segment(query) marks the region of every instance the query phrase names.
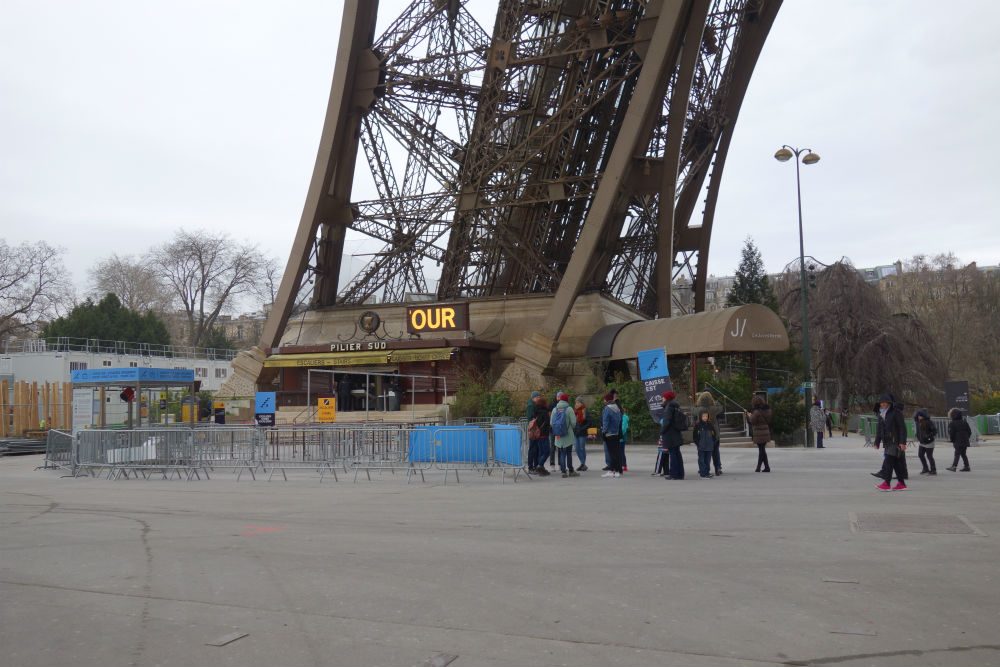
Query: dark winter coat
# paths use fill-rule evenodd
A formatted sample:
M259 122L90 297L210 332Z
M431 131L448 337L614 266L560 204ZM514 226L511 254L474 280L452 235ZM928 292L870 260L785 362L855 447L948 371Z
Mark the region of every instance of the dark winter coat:
M718 433L714 424L710 421L703 421L699 419L696 423L693 430L693 439L697 447L698 451L706 451L711 452L719 442Z
M934 447L934 443L937 433L937 429L926 410L919 410L914 414L915 431L917 439L921 446L929 449Z
M546 403L542 401L535 404L534 416L532 418L538 426L540 430L542 438L548 438L551 431L550 418L550 412Z
M876 414L878 421L874 446L877 450L880 445L884 445L886 455L894 457L900 455L899 445L906 443L907 435L905 420L899 407L893 401L888 409L883 419L880 410L876 407Z
M677 418L681 411L679 404L676 400L671 400L666 406L661 420L660 439L663 447L670 448L680 447L683 443L683 436L682 431L677 428Z
M957 414L953 415L949 423L948 428L949 438L956 449L967 448L970 444L972 434L970 425L965 420L959 411Z
M768 443L772 438L770 430L771 414L771 409L766 403L755 406L750 414L749 420L751 427L751 436L754 443L760 445Z

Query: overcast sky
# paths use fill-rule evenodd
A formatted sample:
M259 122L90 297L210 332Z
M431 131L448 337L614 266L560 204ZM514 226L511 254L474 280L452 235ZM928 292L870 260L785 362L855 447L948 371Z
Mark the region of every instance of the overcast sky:
M89 265L113 252L139 254L170 237L176 227L215 229L258 244L285 263L300 214L316 153L335 57L342 4L341 0L221 0L119 1L4 0L0 29L0 236L10 243L44 240L67 249L66 264L82 289ZM756 69L729 154L712 243L710 273L732 274L745 236L754 236L769 270L776 271L798 256L794 166L773 161L773 152L783 143L812 147L823 160L802 170L806 252L827 263L846 255L858 266L885 264L920 253L955 252L964 262L1000 263L996 110L1000 97L995 31L1000 15L998 2L962 0L942 11L939 1L786 0ZM475 0L477 14L492 19L496 1ZM404 2L383 1L383 24ZM364 245L350 242L348 252L360 252Z

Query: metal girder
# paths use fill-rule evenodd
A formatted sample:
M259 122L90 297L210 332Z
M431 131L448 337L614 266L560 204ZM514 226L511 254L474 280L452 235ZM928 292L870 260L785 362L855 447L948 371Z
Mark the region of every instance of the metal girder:
M536 293L555 295L543 333L556 341L577 293L595 288L651 316L667 316L680 302L669 288L680 272L691 275L697 308L704 308L704 282L715 205L732 130L750 76L781 0L499 0L492 30L484 30L467 9L468 0L414 0L376 37L374 30L378 2L347 0L330 102L310 191L264 344L275 344L309 272L312 306L400 300L410 291L428 291L427 268L440 265L439 298L457 298ZM337 292L344 235L348 227L381 241L385 246ZM379 198L352 200L355 167L360 158ZM699 226L690 223L707 180L708 200Z

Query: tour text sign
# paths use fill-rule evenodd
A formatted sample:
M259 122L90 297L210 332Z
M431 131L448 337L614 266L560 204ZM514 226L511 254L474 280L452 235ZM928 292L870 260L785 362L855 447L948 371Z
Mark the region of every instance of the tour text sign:
M648 406L652 417L655 423L659 424L663 409L662 393L673 388L670 380L665 348L650 349L638 352L637 359L640 379L643 383Z
M407 333L414 334L440 332L469 331L469 303L457 303L455 304L433 304L417 306L411 306L407 308Z

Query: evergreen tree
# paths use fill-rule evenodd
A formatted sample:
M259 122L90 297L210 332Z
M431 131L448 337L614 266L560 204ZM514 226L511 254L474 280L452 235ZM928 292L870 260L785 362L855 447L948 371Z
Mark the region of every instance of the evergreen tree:
M166 325L158 316L151 312L141 314L123 307L117 296L109 293L96 304L90 298L78 305L64 317L60 317L46 326L43 331L43 337L68 337L144 343L162 345L170 345L170 338Z
M777 313L778 305L775 293L764 268L764 264L759 250L753 241L752 237L747 237L741 255L741 261L735 273L735 282L726 299L726 306L736 306L754 303L766 305Z

